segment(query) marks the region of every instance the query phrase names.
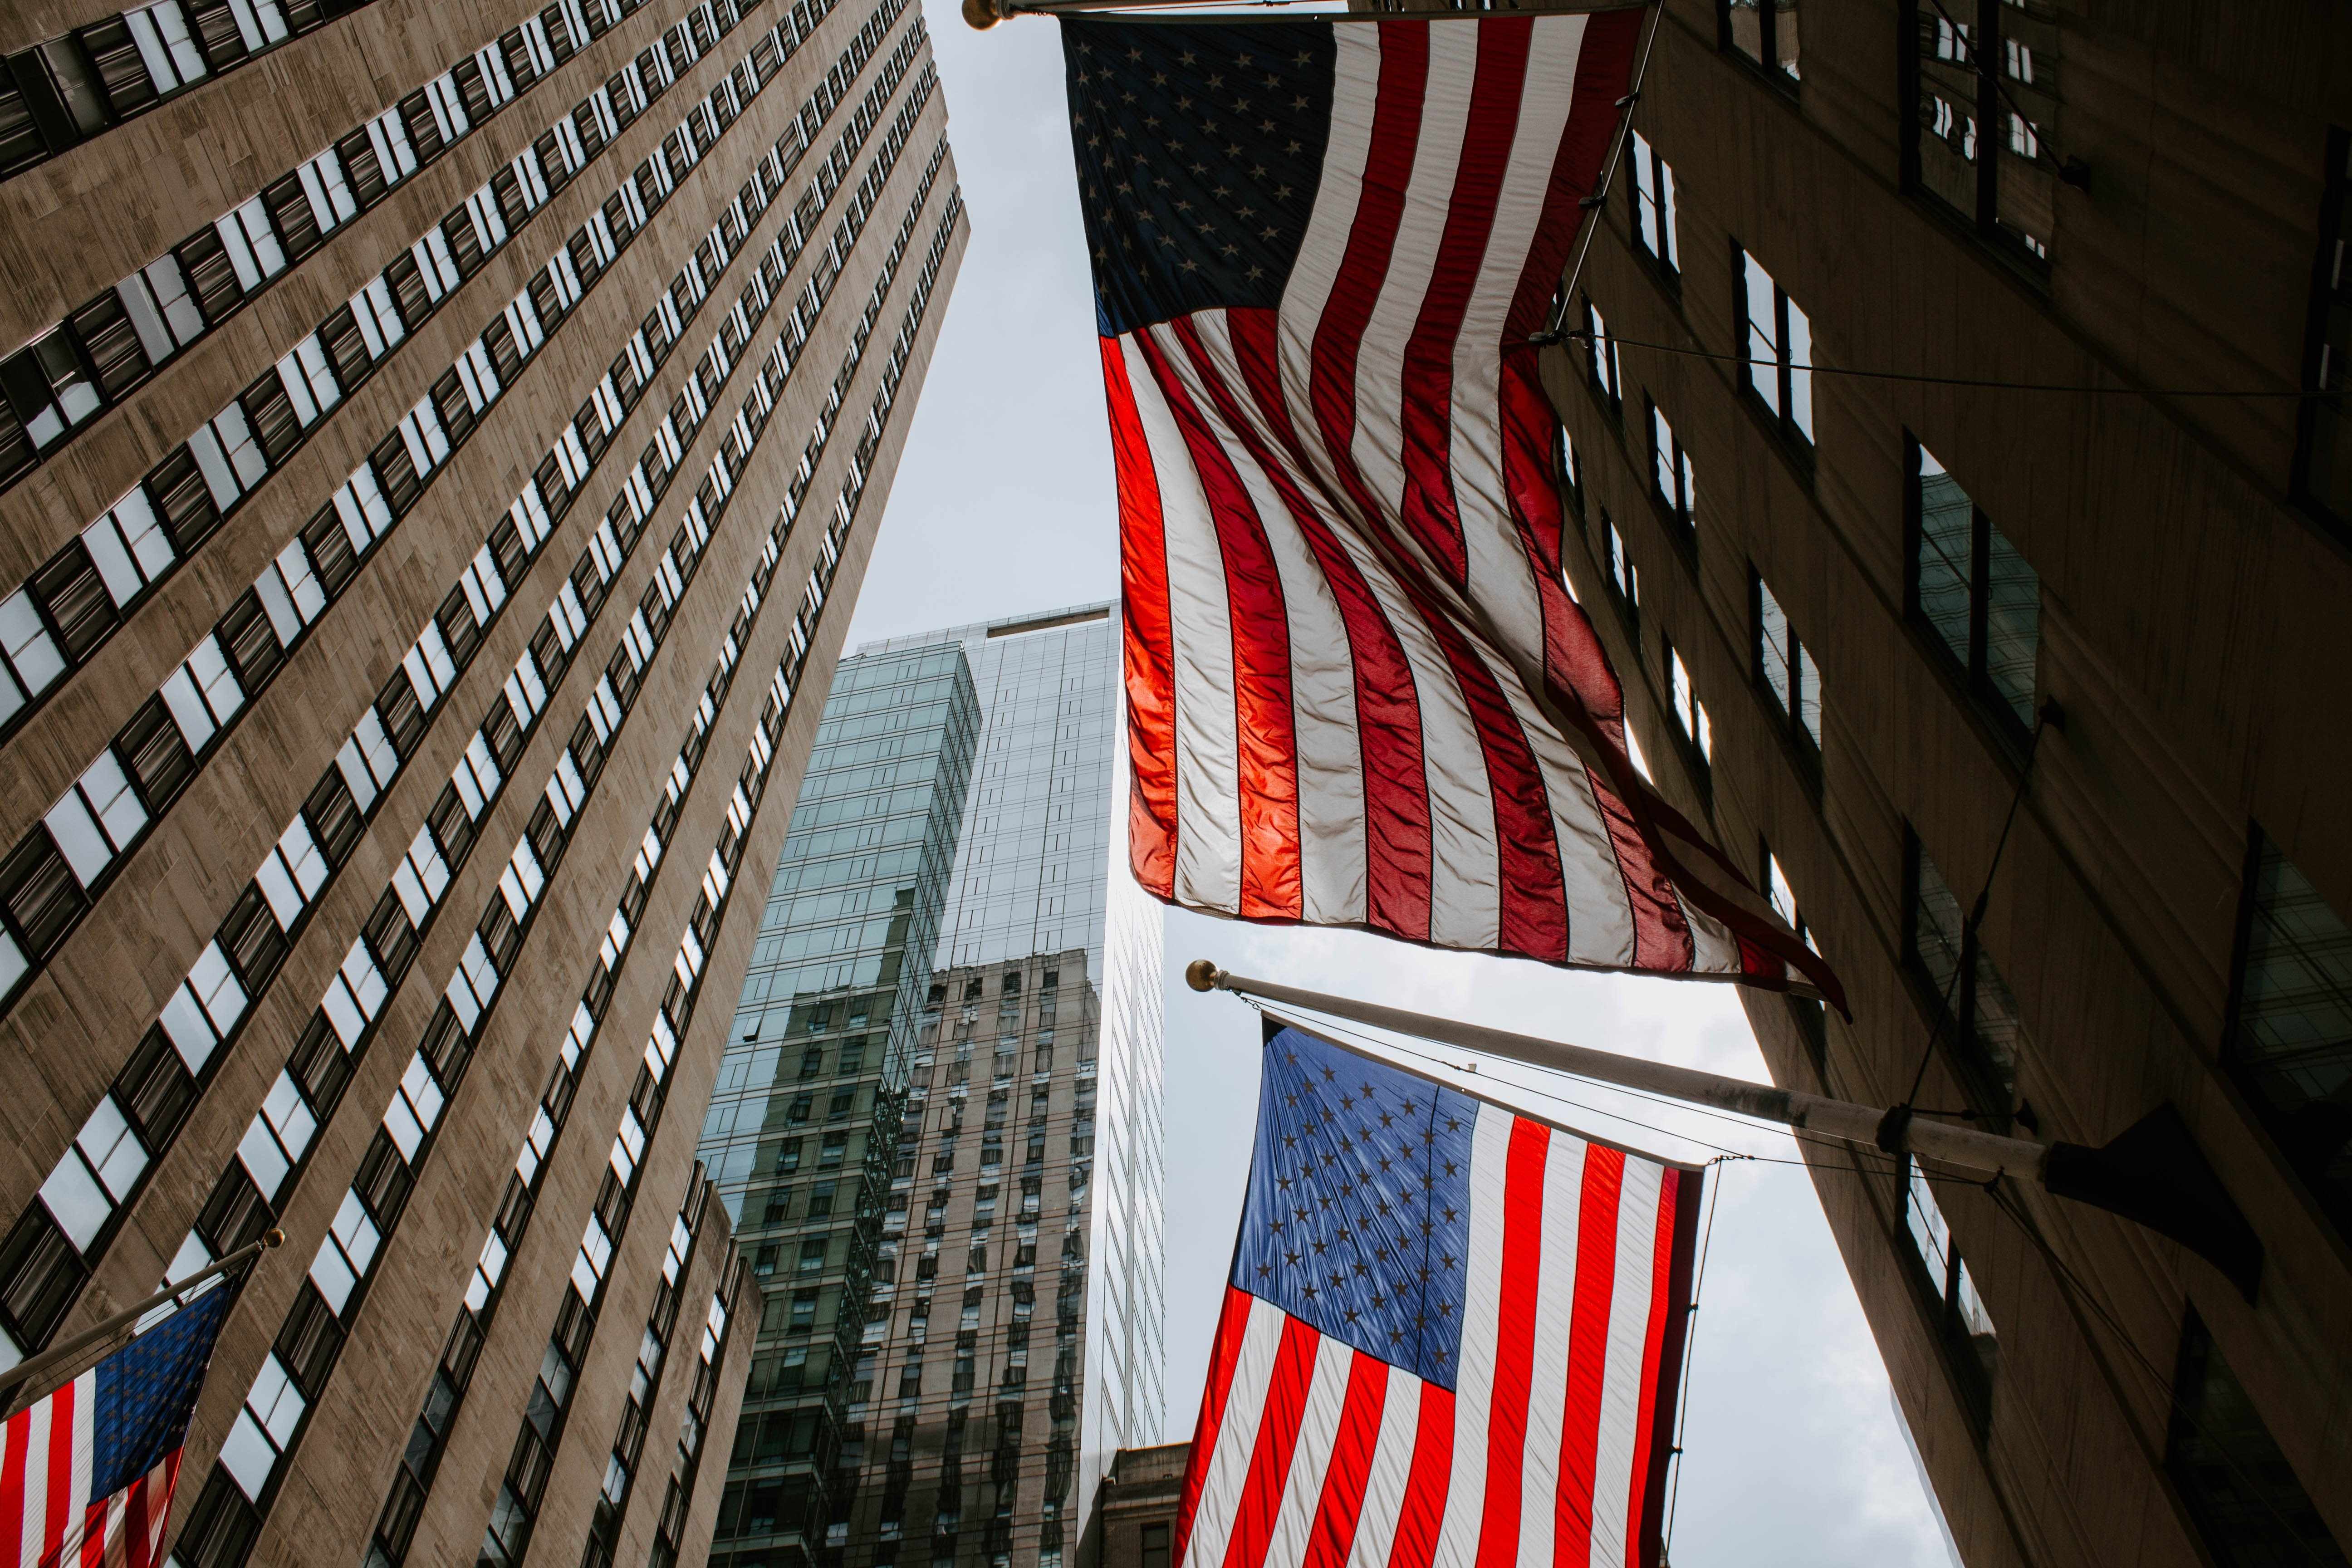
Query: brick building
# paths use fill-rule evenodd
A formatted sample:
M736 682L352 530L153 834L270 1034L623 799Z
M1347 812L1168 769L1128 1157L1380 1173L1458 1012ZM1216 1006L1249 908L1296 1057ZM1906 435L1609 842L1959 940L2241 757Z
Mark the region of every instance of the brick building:
M730 1009L759 919L761 878L774 860L966 233L921 10L903 0L558 0L543 6L369 0L172 0L105 14L97 4L15 6L0 26L0 1355L11 1363L276 1225L288 1244L261 1261L227 1325L189 1437L176 1516L181 1564L700 1560L721 1490L704 1435L730 1433L761 1304L694 1154Z

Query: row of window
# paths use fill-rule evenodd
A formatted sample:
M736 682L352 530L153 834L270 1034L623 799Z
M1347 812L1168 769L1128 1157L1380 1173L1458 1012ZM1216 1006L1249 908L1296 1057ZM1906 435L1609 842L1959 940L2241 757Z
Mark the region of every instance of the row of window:
M70 312L0 364L0 488L58 451L68 437L242 309L340 229L539 83L587 38L599 36L646 0L613 0L612 5L558 0L262 187L258 193ZM552 185L559 188L740 19L740 0L704 0L646 51L537 137L478 197L471 225L457 211L417 237L410 267L386 278L404 307L429 305L505 234L493 225L519 226ZM162 0L153 11L176 10L179 0Z
M0 602L0 730L21 723L68 672L84 664L134 609L305 443L328 411L356 389L537 211L604 146L602 133L584 143L564 119L527 150L459 205L149 472L143 479ZM505 388L670 194L677 175L702 155L796 46L783 25L769 32L554 253L513 301L499 311L379 450L389 471L342 503L355 538L367 538L383 510L400 510ZM615 107L632 121L667 84L659 68L641 85L634 62L574 111L616 126ZM674 294L666 324L698 300L709 279L701 272ZM805 153L805 142L778 149L774 162ZM778 187L763 180L751 193L764 203ZM730 213L737 244L746 215ZM830 94L820 86L817 111L830 110ZM597 412L614 413L609 388Z
M806 643L793 643L773 681L704 886L703 895L680 942L677 976L649 1042L640 1080L615 1138L609 1190L584 1233L574 1270L576 1286L583 1277L599 1289L652 1122L659 1115L664 1079L701 976L701 954L716 926L751 810L765 782L788 702L790 675L806 657ZM243 1560L281 1467L278 1462L299 1432L301 1418L333 1362L334 1345L307 1362L308 1382L294 1376L275 1360L267 1363L192 1521L182 1558L194 1568L219 1568ZM735 632L722 647L719 670L711 679L717 695L707 692L667 791L656 809L656 825L665 831L677 821L685 786L731 674L749 617L760 605L760 583L778 559L772 549L763 553ZM344 1277L329 1265L330 1255L357 1279L362 1279L396 1214L381 1215L367 1211L372 1231L352 1221L352 1238L334 1231L323 1245L311 1283L329 1300ZM495 979L486 993L471 944L436 1017L467 1033L478 1031L480 1014L462 1024L464 1002L486 1009L495 994ZM578 1355L566 1362L561 1353L566 1346L583 1347L589 1324L574 1316L558 1330L554 1362L566 1391ZM485 1304L497 1282L489 1272L502 1269L508 1248L495 1228L476 1280ZM517 1166L527 1181L535 1177L544 1135L536 1125ZM480 1339L461 1332L451 1342L461 1349L456 1369L469 1374L472 1351ZM649 865L633 870L633 887L641 909ZM591 999L610 994L610 975L600 991L592 985ZM350 1310L349 1285L344 1299L333 1302L340 1313ZM502 881L499 898L511 900L514 889ZM397 1486L388 1514L402 1501ZM429 1107L436 1119L443 1100L434 1100ZM354 1238L362 1256L355 1256L346 1240ZM789 520L779 518L778 530L789 527ZM901 229L901 246L912 222ZM476 1287L469 1287L469 1311Z
M0 868L0 995L15 991L62 943L133 846L149 830L285 658L473 430L473 388L496 396L502 380L479 361L484 342L522 346L504 331L521 307L535 328L542 319L520 297L395 429L247 592ZM467 652L597 463L725 266L748 243L748 226L771 205L804 146L807 121L798 119L700 244L537 470L503 527L444 606L425 668L448 664L451 647ZM607 521L617 530L637 526L701 422L752 329L779 297L807 228L837 182L819 175L744 289L655 435ZM614 540L604 534L593 574L583 566L567 605L576 621L618 564ZM804 289L788 331L788 353L797 353L818 300ZM920 40L908 40L891 64L894 85ZM749 432L739 425L729 451L739 456ZM839 146L824 169L845 165L848 154ZM732 480L714 472L712 501ZM853 52L862 58L873 38L861 34ZM527 342L534 357L546 334L536 331ZM446 424L433 405L448 391ZM625 242L642 229L633 222L619 229Z
M369 712L194 969L0 1254L0 1310L18 1343L38 1342L63 1311L137 1183L167 1142L222 1041L278 970L299 925L283 923L289 900L304 914L358 840L367 815L421 738L428 711L481 638L442 639L436 617L417 646L451 656L438 664L412 655ZM384 972L404 969L422 921L474 840L472 828L515 759L625 558L640 535L656 490L640 471L623 492L505 686L323 1004L298 1065L331 1035L351 1050L389 994ZM548 805L566 822L586 791L657 638L732 483L699 489L577 731ZM259 1135L268 1107L245 1148L261 1194L272 1193L291 1171L320 1118L282 1079L271 1136ZM780 342L740 418L763 426L791 362ZM714 462L713 475L740 473L750 451L730 445ZM338 1091L348 1069L337 1066L321 1095ZM530 537L534 552L553 524L544 521ZM289 1131L302 1147L284 1149Z
M702 1444L724 1357L727 1333L733 1325L732 1303L740 1279L740 1259L730 1258L712 1302L688 1407L648 1561L648 1568L677 1568L686 1521L703 1451ZM611 1559L593 1560L597 1568ZM593 1562L583 1554L583 1564Z

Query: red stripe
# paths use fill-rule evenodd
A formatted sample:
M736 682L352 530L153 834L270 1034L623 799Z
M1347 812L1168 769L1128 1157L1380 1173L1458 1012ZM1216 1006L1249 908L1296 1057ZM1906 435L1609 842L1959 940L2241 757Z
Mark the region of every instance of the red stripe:
M1507 1564L1517 1560L1522 1513L1522 1484L1527 1468L1526 1439L1544 1223L1544 1187L1549 1132L1541 1123L1514 1116L1506 1154L1502 1260L1498 1291L1496 1338L1488 1415L1485 1505L1476 1559L1481 1563Z
M1217 533L1225 582L1232 649L1242 857L1239 914L1246 920L1296 920L1302 914L1297 742L1292 704L1290 641L1283 588L1263 520L1226 448L1188 391L1156 329L1134 334L1191 455ZM1197 366L1205 359L1191 321L1180 319L1166 327ZM1203 371L1203 380L1216 384L1214 371Z
M1385 279L1409 190L1426 88L1429 55L1429 23L1377 23L1381 61L1372 126L1357 209L1345 252L1316 329L1311 356L1310 406L1339 479L1366 520L1381 514L1349 453L1356 426L1357 365L1362 339Z
M73 1443L76 1397L80 1389L79 1380L63 1384L50 1398L46 1508L43 1524L42 1553L45 1561L59 1554L68 1529L78 1515L82 1500L73 1497Z
M0 1565L22 1562L22 1540L29 1500L26 1495L32 1410L28 1409L6 1419L5 1429L5 1450L0 1450Z
M1543 209L1507 321L1506 342L1521 342L1540 325L1580 229L1579 203L1596 187L1612 141L1616 134L1622 111L1616 105L1630 89L1633 59L1646 12L1639 8L1588 15L1579 47L1570 114L1562 132ZM1601 221L1596 211L1589 221Z
M1177 822L1175 795L1175 692L1164 530L1159 486L1127 373L1120 339L1099 340L1119 500L1125 690L1128 707L1130 773L1129 839L1131 871L1139 886L1162 899L1172 898Z
M1430 1568L1444 1518L1451 1474L1456 1395L1434 1384L1424 1384L1421 1394L1415 1446L1387 1568Z
M1650 1460L1655 1433L1661 1364L1668 1315L1672 1302L1672 1260L1679 1172L1671 1169L1663 1173L1655 1224L1651 1279L1652 1288L1642 1367L1642 1378L1631 1463L1628 1509L1623 1535L1629 1568L1639 1563L1643 1524L1652 1481Z
M1555 1519L1554 1563L1561 1568L1580 1568L1590 1561L1596 1453L1613 1292L1617 1217L1625 1157L1621 1152L1588 1143L1582 1181Z
M1200 1415L1191 1447L1175 1528L1171 1563L1181 1564L1230 1394L1233 1378L1255 1298L1229 1284L1212 1350Z
M1223 1562L1223 1568L1261 1568L1283 1498L1313 1375L1321 1335L1297 1319L1286 1317L1249 1468Z
M1366 923L1413 941L1428 940L1432 861L1431 822L1420 706L1411 665L1389 617L1353 560L1307 496L1293 503L1287 487L1284 496L1337 602L1348 635L1363 780L1366 861ZM1252 401L1286 450L1292 472L1311 474L1280 383L1277 316L1269 310L1234 310L1226 313L1235 357ZM1270 474L1281 474L1283 464L1260 460Z
M1354 1357L1323 1491L1299 1568L1345 1568L1352 1545L1381 1427L1390 1367L1375 1357L1358 1351Z
M1489 17L1476 30L1475 67L1459 159L1447 206L1445 226L1402 363L1402 457L1406 480L1401 509L1401 521L1457 587L1466 585L1466 552L1454 489L1450 455L1454 406L1453 360L1465 315L1483 267L1499 196L1510 163L1534 25L1531 17Z

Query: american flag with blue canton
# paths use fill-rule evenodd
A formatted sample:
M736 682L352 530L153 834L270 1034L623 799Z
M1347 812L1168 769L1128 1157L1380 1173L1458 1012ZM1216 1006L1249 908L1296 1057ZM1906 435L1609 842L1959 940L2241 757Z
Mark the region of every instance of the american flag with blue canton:
M0 1448L0 1564L66 1568L149 1568L159 1563L185 1432L215 1343L236 1291L226 1281L215 1285L121 1350L5 1422L5 1447Z
M1432 945L1520 954L1559 963L1787 985L1792 971L1834 998L1835 981L1698 828L1654 795L1629 758L1621 686L1563 576L1554 416L1528 338L1542 328L1623 111L1646 11L1427 20L1063 20L1066 88L1118 486L1130 761L1130 859L1139 884L1163 900L1231 918L1360 927Z
M1297 1029L1284 1028L1265 1045L1256 1142L1238 1243L1181 1493L1172 1560L1177 1568L1654 1568L1688 1301L1701 1172L1589 1140Z

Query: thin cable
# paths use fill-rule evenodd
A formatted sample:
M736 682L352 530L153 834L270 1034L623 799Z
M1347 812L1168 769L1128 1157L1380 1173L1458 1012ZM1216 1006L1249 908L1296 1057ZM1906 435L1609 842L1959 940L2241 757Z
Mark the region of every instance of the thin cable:
M1672 1458L1674 1469L1661 1544L1662 1563L1671 1561L1671 1540L1678 1506L1679 1482L1682 1475L1690 1389L1695 1378L1695 1346L1696 1321L1708 1256L1711 1250L1712 1225L1719 1200L1721 1184L1719 1172L1717 1181L1709 1184L1707 1211L1694 1279L1684 1347L1684 1371L1675 1429ZM1708 1162L1710 1168L1724 1163L1719 1159Z
M1993 379L1941 376L1827 366L1817 363L1787 367L1814 374L1938 385L1985 388L2014 391L2125 395L2146 397L2283 398L2307 399L2328 397L2334 395L2318 391L2181 389L2099 385L2085 384L2038 384ZM1779 360L1759 359L1602 334L1607 343L1735 364L1781 369ZM1526 341L1536 347L1559 346L1570 342L1589 342L1595 336L1587 328L1533 333Z

